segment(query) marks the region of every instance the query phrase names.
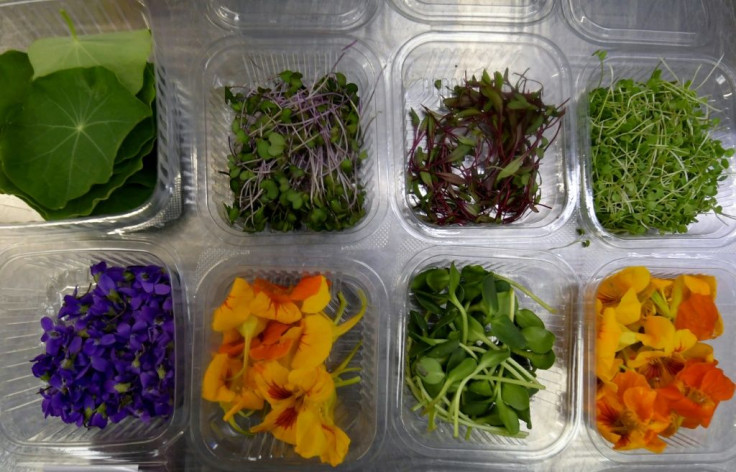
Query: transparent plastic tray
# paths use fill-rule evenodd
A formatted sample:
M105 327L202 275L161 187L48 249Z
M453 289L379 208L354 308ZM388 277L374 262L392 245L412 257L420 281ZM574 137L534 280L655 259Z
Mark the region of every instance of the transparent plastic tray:
M610 4L605 0L562 0L563 7L572 27L592 41L611 44L630 43L658 43L670 46L698 46L711 40L713 32L713 12L709 9L710 2L687 0L621 0L614 9L608 8Z
M150 199L140 207L123 214L95 217L87 217L46 222L35 212L14 196L0 195L0 233L11 235L22 230L38 231L43 232L77 230L117 231L138 229L161 225L178 216L181 211L180 180L180 168L177 129L173 124L176 102L165 54L157 37L156 30L152 29L154 47L152 60L155 66L157 98L157 123L158 181ZM60 13L63 8L71 17L78 34L91 34L147 28L151 28L151 13L145 5L135 0L102 0L95 2L87 2L83 0L43 0L0 2L0 54L10 49L25 51L32 42L40 38L60 36L69 36L69 29ZM164 0L157 5L159 14L166 17L169 0Z
M224 240L240 244L290 243L296 239L301 242L316 242L326 240L355 241L367 235L375 225L374 220L380 218L386 205L383 174L384 158L378 151L385 141L384 127L379 125L384 113L379 107L385 100L381 67L371 49L361 42L346 36L313 37L300 35L281 39L261 40L254 38L229 38L214 45L206 56L200 86L201 113L197 133L197 145L204 167L199 176L199 202L201 215L209 221L208 227ZM224 86L266 87L285 69L302 72L304 84L312 83L332 70L343 73L349 82L358 84L363 112L364 149L368 157L362 162L359 178L366 191L366 215L353 227L342 231L318 232L303 230L280 232L269 229L250 234L231 226L226 220L223 204L231 204L233 196L228 175L221 173L227 166L227 156L230 152L231 126L235 114L224 101Z
M730 0L381 0L96 0L0 0L0 50L26 47L35 37L67 34L57 9L63 4L81 32L113 31L150 26L154 37L159 109L159 181L155 197L140 209L125 215L49 223L32 221L29 215L3 219L11 207L0 205L0 353L0 471L34 472L132 470L163 472L259 470L333 470L315 459L306 460L265 434L255 439L238 435L222 423L218 406L201 399L202 375L219 340L210 329L213 311L223 300L235 276L293 282L305 274L324 273L351 301L350 310L356 310L356 290L364 290L370 303L364 320L338 343L335 360L360 340L361 383L337 391L341 402L337 420L353 441L338 471L553 471L618 472L629 471L724 472L736 469L736 398L720 404L710 429L679 432L663 454L614 451L597 432L593 415L595 327L591 314L591 296L602 277L627 265L643 264L659 275L698 271L717 276L725 333L713 343L722 369L736 379L736 359L731 355L736 311L736 184L732 168L718 192L724 218L705 215L683 235L622 237L601 229L591 208L587 92L599 82L600 65L592 52L607 49L604 84L611 65L617 77L645 78L662 57L679 77L709 76L699 90L717 110L722 123L716 134L726 148L736 148L736 42L736 3ZM526 439L506 439L473 431L469 440L455 439L446 425L427 433L427 418L410 409L416 403L404 383L403 361L411 276L426 266L477 263L524 284L559 311L553 315L537 310L556 335L556 364L538 375L548 388L533 397L533 427ZM355 227L339 232L245 233L227 224L221 205L232 202L228 177L219 173L225 166L233 114L224 101L225 85L263 85L286 68L301 71L308 80L328 72L343 55L335 69L357 84L366 112L366 162L360 175L367 192L367 214ZM89 432L43 416L29 361L41 347L39 318L58 309L62 293L88 281L86 270L96 257L119 262L157 262L177 275L177 411L171 420L144 429L127 423ZM435 80L450 86L485 69L522 73L543 85L545 103L567 103L561 131L542 161L542 207L509 226L436 227L421 220L411 209L406 190L406 161L411 131L409 108L440 105ZM521 303L536 307L526 296Z
M585 358L585 397L586 425L588 433L596 448L603 456L615 462L626 464L675 464L692 463L705 464L722 463L736 456L736 435L733 428L736 423L736 402L724 401L718 405L708 428L699 427L695 429L680 428L676 434L668 438L663 438L668 447L660 454L654 454L643 450L617 451L599 433L596 426L596 390L595 355L596 331L595 298L598 285L605 278L628 266L643 266L648 268L653 277L674 278L682 274L701 274L715 276L717 283L717 296L715 301L723 319L724 333L716 339L707 341L713 348L718 367L731 379L736 378L736 361L733 354L733 333L736 328L736 319L733 315L736 309L736 272L733 264L711 257L698 257L639 255L634 257L614 259L598 268L585 285L585 313L584 317L585 341L591 347Z
M501 23L524 23L536 21L541 19L550 12L554 5L554 0L468 0L464 1L440 0L391 0L395 7L404 14L419 21L440 22L452 22L473 23L478 22Z
M732 70L714 57L672 54L664 56L643 51L639 54L629 53L613 53L605 59L602 77L600 63L590 63L581 73L577 82L580 93L578 107L580 128L578 136L583 175L582 180L582 212L583 220L589 232L611 244L623 247L671 247L679 245L709 247L727 244L732 238L736 223L729 215L736 214L736 193L734 189L733 173L725 172L726 179L718 184L717 202L723 209L723 215L718 215L713 212L699 215L696 222L689 225L686 233L661 234L652 232L639 236L615 234L602 227L596 218L593 199L588 110L588 93L598 86L607 87L614 81L627 78L645 82L659 64L664 80L692 81L692 88L696 90L699 97L707 97L708 105L712 107L710 116L719 120L719 126L710 136L721 141L723 149L732 149L736 143L734 128L736 124L736 107L734 103L734 76ZM736 159L732 156L729 160L731 168L736 164Z
M369 462L377 448L383 428L384 398L378 394L385 382L385 371L379 362L380 350L385 347L381 314L385 308L385 289L377 275L369 267L347 258L304 257L297 260L263 252L260 264L249 257L236 254L204 270L202 281L195 292L196 327L195 352L199 353L193 366L192 403L192 425L191 432L195 446L207 464L240 471L244 461L252 462L253 467L303 470L319 466L319 461L302 459L293 451L293 447L276 440L269 433L261 433L253 437L243 436L222 420L222 410L217 404L200 399L202 376L221 340L221 334L212 331L210 327L214 310L223 303L235 277L242 277L250 283L259 278L287 286L297 283L302 276L322 274L330 281L332 300L324 312L330 316L334 315L338 307L338 294L342 293L348 304L342 319L346 320L360 311L360 291L367 297L367 310L356 326L337 340L326 362L328 371L340 363L359 342L361 346L349 365L360 367L360 383L337 389L338 401L335 412L335 423L347 433L351 442L344 464L348 466ZM249 426L254 426L262 420L262 415L255 413Z
M171 255L157 245L142 241L120 242L96 240L16 246L3 252L0 270L0 317L5 328L0 339L0 353L3 359L0 372L0 435L3 443L17 453L51 457L60 450L72 451L81 456L111 457L123 453L154 457L167 447L187 421L186 394L187 373L186 369L188 318L184 295L175 261ZM127 418L118 423L111 423L103 429L78 427L54 417L44 418L39 390L46 384L31 374L31 359L44 352L44 345L40 340L43 331L40 321L45 315L54 319L62 305L64 295L71 294L77 286L83 292L93 281L89 267L102 261L108 262L108 267L153 264L163 267L170 276L175 327L175 372L174 413L167 419L155 419L147 423L134 418Z
M520 34L450 33L449 32L419 34L401 47L394 62L392 82L394 86L393 103L402 105L394 110L398 115L394 122L394 143L393 160L401 179L396 183L395 204L404 224L409 230L430 238L462 238L466 240L537 237L549 234L563 226L572 213L577 196L574 154L572 150L570 109L571 83L569 68L562 53L556 46L536 36ZM541 199L536 212L529 211L520 220L508 225L480 224L438 226L424 221L411 206L412 198L407 189L408 152L412 145L413 133L409 112L412 108L422 117L422 106L439 111L441 103L440 97L450 94L447 89L472 76L481 77L485 68L490 75L497 71L502 73L508 68L512 83L517 74L524 74L529 80L529 88L542 87L544 104L564 105L567 101L566 115L561 122L558 136L545 152L539 170ZM442 80L441 91L434 86L436 80ZM550 130L544 135L551 140L555 130Z
M401 271L403 275L396 285L396 298L399 317L397 335L393 338L400 365L391 366L398 372L394 380L397 391L395 408L399 412L394 419L394 424L407 446L420 453L434 457L461 456L496 462L523 460L540 460L555 454L565 447L577 425L579 415L576 388L578 376L575 350L576 326L577 278L571 268L562 260L550 254L528 251L504 250L491 255L487 249L476 247L456 247L452 248L434 247L418 253ZM453 261L458 268L468 265L477 264L523 285L556 310L554 314L548 312L525 295L518 293L520 307L532 309L544 322L545 326L557 336L554 347L556 362L549 370L537 371L537 378L546 388L534 395L530 406L532 426L527 437L522 439L509 438L474 430L469 439L452 437L452 426L438 420L436 431L427 432L427 417L411 409L418 403L404 383L404 352L407 318L410 310L416 309L409 300L409 283L418 272L435 267L448 268Z
M279 0L275 1L265 0L248 1L236 0L208 0L206 4L209 17L213 23L218 24L227 29L242 30L253 28L269 29L283 27L305 29L344 30L355 28L370 20L377 8L377 0L332 0L328 2L317 0Z

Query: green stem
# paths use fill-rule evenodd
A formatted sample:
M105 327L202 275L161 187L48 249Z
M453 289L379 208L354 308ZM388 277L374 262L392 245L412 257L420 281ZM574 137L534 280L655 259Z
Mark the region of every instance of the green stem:
M511 384L520 385L529 388L533 388L542 390L546 388L543 385L536 383L529 382L521 380L509 378L508 377L493 375L474 375L471 380L486 380L499 382L503 382Z
M66 10L62 9L60 13L68 27L70 31L72 37L76 40L78 39L75 27L71 18Z
M550 313L555 314L557 311L552 307L538 297L528 289L522 285L512 280L495 273L494 274L495 277L508 283L513 287L519 290L523 293L528 296L537 303Z
M464 306L460 303L456 296L453 291L453 293L449 294L448 300L456 307L457 307L460 313L462 322L461 329L461 338L460 342L463 344L467 344L468 334L468 324L467 313Z

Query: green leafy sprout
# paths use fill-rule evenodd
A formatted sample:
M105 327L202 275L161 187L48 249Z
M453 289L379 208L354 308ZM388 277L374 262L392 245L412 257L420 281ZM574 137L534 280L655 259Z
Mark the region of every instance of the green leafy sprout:
M699 97L692 80L680 81L663 60L645 82L624 78L613 81L610 86L594 88L589 94L591 154L591 172L593 201L596 217L603 228L615 234L641 235L651 233L686 233L689 225L698 221L698 216L708 212L724 214L716 199L719 183L727 178L726 172L734 149L724 149L720 141L711 136L720 124L718 118L711 117L711 112L716 111L708 102L707 97ZM667 81L663 77L663 68L676 78ZM605 52L594 53L600 59L602 71Z
M524 437L529 433L521 430L521 421L531 428L530 398L538 391L545 388L536 378L537 369L550 369L555 361L554 347L555 335L545 328L544 322L530 309L520 307L517 292L521 292L552 314L555 310L523 286L514 281L476 265L467 265L459 271L453 262L450 267L429 268L416 275L410 285L412 300L416 309L410 310L407 328L405 382L417 401L414 411L421 409L428 417L428 430L436 430L438 419L452 425L454 438L459 436L461 426L465 427L465 438L469 437L473 429L510 437Z

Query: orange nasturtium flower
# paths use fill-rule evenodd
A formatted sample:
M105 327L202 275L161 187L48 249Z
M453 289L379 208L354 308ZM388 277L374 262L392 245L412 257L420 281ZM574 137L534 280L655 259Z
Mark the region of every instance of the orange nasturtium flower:
M653 278L646 268L636 266L623 269L601 281L596 296L597 333L596 344L596 374L599 380L596 394L597 422L600 433L618 449L644 448L660 453L666 445L660 438L675 434L680 427L695 428L699 426L708 427L718 403L733 397L736 386L716 365L712 346L702 342L720 336L723 332L723 321L715 303L717 284L713 276L684 274L670 279Z
M335 387L332 377L322 365L313 368L289 370L278 362L271 361L255 364L256 382L259 392L271 406L271 410L260 424L250 428L253 433L269 431L278 439L295 446L295 451L306 458L317 456L331 458L336 465L342 461L347 449L344 439L341 434L339 440L330 441L324 426L333 431L340 429L334 426L331 403L335 394Z
M604 382L610 382L619 371L623 361L616 356L622 331L620 324L617 322L615 312L612 308L607 308L599 318L596 347L596 373L598 378Z
M317 313L326 307L330 300L329 286L325 277L321 275L303 277L297 285L291 289L257 278L254 284L255 296L250 306L251 309L257 316L278 321L287 324L299 321L304 313ZM297 306L297 302L301 302L301 307Z
M329 283L323 275L304 276L294 287L286 287L257 278L252 285L240 277L235 279L225 301L213 312L212 331L222 333L222 341L205 372L202 387L202 399L219 403L224 412L223 418L237 431L247 434L234 419L241 410L265 410L261 423L249 429L251 433L269 432L278 439L293 445L295 452L306 458L319 457L321 461L335 466L343 462L351 440L334 422L334 407L337 401L336 388L360 382L360 376L344 379L342 375L361 369L348 366L360 345L359 342L331 373L326 370L325 362L335 341L358 323L365 313L367 301L361 292L361 310L350 319L340 322L347 305L343 295L338 295L340 302L334 320L324 313L331 300Z
M247 281L237 276L234 280L226 299L215 311L213 316L212 327L213 331L219 332L223 332L241 325L251 313L250 306L254 296L253 289Z
M732 398L736 387L732 381L726 377L721 369L716 367L716 363L700 362L690 362L678 374L672 384L659 390L661 398L667 401L670 408L679 415L683 417L682 426L689 428L694 428L700 425L708 428L714 412L720 402Z
M606 278L599 284L596 297L605 305L615 304L623 298L630 289L635 295L645 290L649 285L651 276L647 268L639 266L632 266L624 269Z
M660 452L667 446L658 435L669 427L670 421L656 406L657 400L657 392L650 387L646 379L638 373L631 371L627 371L614 376L613 382L617 388L613 388L604 384L598 392L596 405L598 429L604 438L612 442L616 450L627 450L645 448L654 452Z

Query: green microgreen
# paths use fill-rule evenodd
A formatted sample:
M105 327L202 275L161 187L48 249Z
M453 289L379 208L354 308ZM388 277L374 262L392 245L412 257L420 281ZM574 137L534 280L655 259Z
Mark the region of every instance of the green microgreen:
M565 109L561 106L546 105L542 99L543 87L539 86L532 90L532 81L521 73L513 83L509 77L509 72L489 74L485 69L480 79L474 76L453 87L449 96L442 99L443 113L424 107L422 119L413 108L409 113L413 130L413 138L408 157L407 188L413 210L426 221L439 225L462 225L470 223L493 223L504 224L514 222L530 211L538 212L541 199L540 162L545 152L557 136ZM439 90L442 82L437 80L434 86Z
M453 262L449 268L437 267L424 270L413 277L410 284L411 296L414 309L410 311L407 325L405 381L418 403L412 410L422 410L428 417L428 430L434 430L438 419L453 425L453 437L459 437L461 425L466 428L465 438L475 429L505 436L524 437L527 433L520 428L521 420L531 429L530 398L544 387L536 378L537 369L550 369L555 360L554 347L555 335L545 328L544 322L530 308L521 308L516 293L517 289L546 309L553 310L529 290L516 282L477 265L468 265L459 270Z
M670 70L663 60L644 82L622 77L605 87L597 87L589 93L591 153L591 173L593 200L596 217L603 228L615 234L639 235L656 232L662 234L687 232L689 225L698 221L698 216L708 212L723 213L716 199L719 183L725 179L733 149L726 149L711 134L719 127L719 120L710 115L714 110L706 97L699 97L693 85L695 78L683 82L679 79L667 80L663 78L663 69ZM596 54L602 62L606 55Z
M221 171L229 176L234 197L231 205L225 204L225 217L230 224L249 232L264 231L267 226L276 231L289 231L305 227L313 231L340 230L355 226L366 214L366 193L361 180L361 167L368 154L363 148L364 142L362 108L358 94L358 87L339 72L331 72L307 84L300 72L284 70L274 78L271 87L242 88L230 87L225 88L226 103L237 113L231 127L233 135L230 139L230 154L227 158L227 170Z

